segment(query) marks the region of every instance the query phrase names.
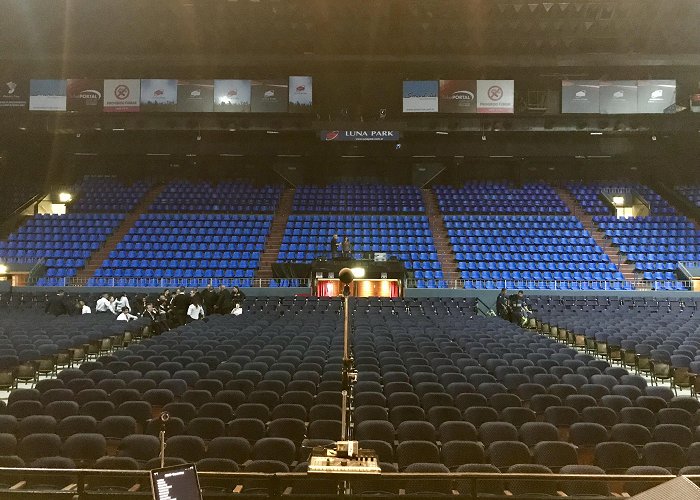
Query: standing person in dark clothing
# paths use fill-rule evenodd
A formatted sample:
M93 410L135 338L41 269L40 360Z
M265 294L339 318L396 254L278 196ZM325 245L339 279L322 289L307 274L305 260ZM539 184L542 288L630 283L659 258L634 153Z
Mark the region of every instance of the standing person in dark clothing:
M215 313L215 308L218 298L217 292L211 283L201 293L203 306L206 314L209 315Z
M348 236L345 236L342 243L342 255L344 259L349 259L351 258L352 248L351 243Z
M184 325L186 321L187 314L187 310L190 303L190 299L184 292L182 289L178 288L176 292L171 301L171 306L173 313L173 317L176 325Z
M230 313L233 307L232 295L230 290L228 290L224 284L220 285L218 297L216 305L216 313L221 314L226 314Z
M502 288L500 293L497 298L496 305L496 311L498 316L505 320L510 321L510 306L506 288Z
M232 299L233 307L242 307L244 301L246 297L245 295L238 287L234 286L232 289Z
M65 293L62 289L57 294L49 296L48 300L45 307L45 312L51 314L55 316L59 316L64 314L68 314L69 310L67 306L66 301Z
M334 233L330 241L330 247L331 259L334 260L336 259L338 255L338 251L339 239L337 233Z

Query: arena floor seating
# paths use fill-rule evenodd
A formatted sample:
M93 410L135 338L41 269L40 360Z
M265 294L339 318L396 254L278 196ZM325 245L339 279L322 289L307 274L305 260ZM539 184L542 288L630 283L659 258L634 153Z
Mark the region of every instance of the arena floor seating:
M624 367L614 356L578 349L549 334L526 330L498 318L475 316L475 299L351 299L354 355L358 372L353 409L354 435L361 445L378 451L383 471L445 471L558 472L582 471L675 474L689 466L700 466L700 453L694 432L700 403L695 397L677 396L659 375L651 382ZM340 298L289 297L247 299L242 316L213 316L118 349L112 349L29 388L14 390L0 416L1 464L49 467L61 462L66 466L96 467L116 457L128 458L130 468L150 468L157 462L159 425L152 417L168 410L166 463L197 462L205 471L213 459L226 459L218 465L229 471L304 471L308 447L338 440L343 340ZM621 317L630 320L630 327L655 319L656 336L677 337L681 325L695 332L695 302L684 304L623 302L590 297L583 299L545 298L532 300L540 322L588 313L590 321ZM550 483L524 484L511 480L493 489L541 494L561 486ZM429 482L403 485L408 490L446 488ZM256 490L261 484L243 481L243 492ZM630 482L621 488L631 493L640 484ZM608 487L606 482L588 481L588 487Z

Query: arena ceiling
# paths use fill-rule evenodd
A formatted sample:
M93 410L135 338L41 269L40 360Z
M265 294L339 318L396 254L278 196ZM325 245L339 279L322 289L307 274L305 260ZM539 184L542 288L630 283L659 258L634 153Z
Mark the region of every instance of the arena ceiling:
M7 64L60 60L64 65L137 61L202 65L266 65L293 61L391 61L402 63L442 60L446 62L463 60L479 66L503 65L578 66L613 60L620 65L700 65L700 3L696 0L566 0L163 0L2 0L0 7L0 60Z

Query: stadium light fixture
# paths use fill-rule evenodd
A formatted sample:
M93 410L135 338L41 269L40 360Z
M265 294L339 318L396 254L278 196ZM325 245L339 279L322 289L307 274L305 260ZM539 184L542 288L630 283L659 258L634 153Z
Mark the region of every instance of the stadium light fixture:
M356 267L351 269L354 278L364 278L365 274L365 269L361 267Z
M58 198L60 203L68 203L73 200L72 199L72 195L69 193L65 192L61 192L60 194L59 192Z
M449 133L450 132L442 131L436 131L435 133L438 135L448 135Z
M8 270L8 268L6 265L2 264L0 264L0 275L4 275L7 274Z
M625 200L624 196L613 196L612 200L614 205L619 206L623 206L625 202Z

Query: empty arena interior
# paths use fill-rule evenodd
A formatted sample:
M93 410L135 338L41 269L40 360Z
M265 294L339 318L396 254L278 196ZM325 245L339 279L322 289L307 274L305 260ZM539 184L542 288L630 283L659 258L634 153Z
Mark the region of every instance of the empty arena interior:
M700 498L700 294L700 4L692 0L338 0L169 0L77 1L6 0L0 6L0 416L0 498L197 499L199 495L151 475L166 466L181 475L194 463L201 498L457 497L462 498L647 498Z

